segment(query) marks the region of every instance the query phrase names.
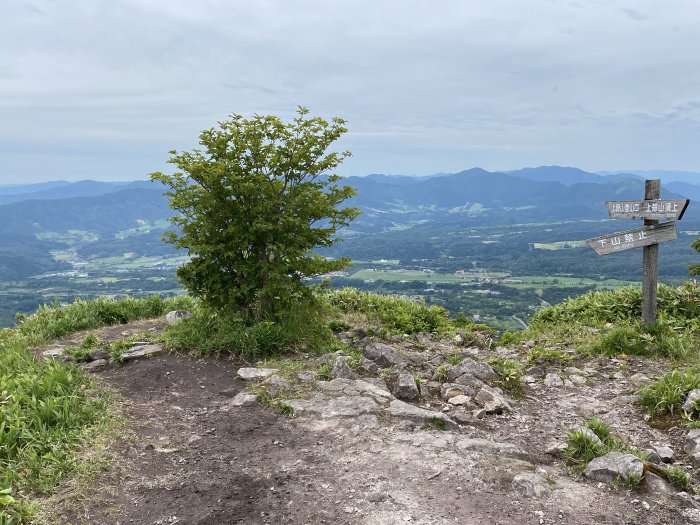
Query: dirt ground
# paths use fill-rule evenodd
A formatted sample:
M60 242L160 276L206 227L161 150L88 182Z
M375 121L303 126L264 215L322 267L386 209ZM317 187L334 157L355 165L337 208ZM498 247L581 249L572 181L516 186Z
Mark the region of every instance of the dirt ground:
M676 524L700 522L690 510L658 494L643 494L583 482L541 451L553 424L565 429L583 410L608 412L593 389L586 393L590 408L566 394L539 402L547 395L534 390L515 413L491 419L481 427L465 427L462 434L512 442L533 451L530 462L498 454L476 454L455 449L453 433L434 430L407 431L388 426L370 429L359 424L330 425L281 415L266 407L229 407L229 400L248 385L235 372L247 364L235 359L201 360L173 354L116 365L94 375L98 381L117 392L129 430L114 438L110 454L113 458L110 468L100 474L91 488L77 497L67 487L51 499L55 523L96 525L153 524L394 524L403 523L426 524ZM514 475L531 472L535 463L550 476L555 490L548 496L529 498L513 489ZM163 326L160 320L104 329L97 332L104 341ZM607 398L615 397L608 386L601 386ZM77 334L63 343L79 341L84 334Z

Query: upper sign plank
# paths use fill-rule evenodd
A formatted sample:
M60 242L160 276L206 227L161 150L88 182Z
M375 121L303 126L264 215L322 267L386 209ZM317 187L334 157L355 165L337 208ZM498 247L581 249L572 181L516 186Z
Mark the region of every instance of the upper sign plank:
M680 220L682 217L689 203L688 199L680 200L650 200L628 201L606 201L610 219L634 219L657 220Z
M605 255L618 252L677 239L676 222L667 222L656 225L647 226L625 231L612 233L607 235L587 240L586 243L599 255Z

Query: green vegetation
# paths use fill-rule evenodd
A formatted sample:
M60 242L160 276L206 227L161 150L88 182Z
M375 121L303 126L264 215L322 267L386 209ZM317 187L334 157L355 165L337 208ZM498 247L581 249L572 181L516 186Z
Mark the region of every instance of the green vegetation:
M130 298L114 301L103 299L91 302L81 301L65 306L43 306L34 314L23 319L17 328L0 332L0 523L22 524L26 522L35 510L29 499L36 492L49 493L59 480L81 468L81 463L75 460L75 455L85 444L93 441L110 423L107 413L108 400L105 392L99 389L77 368L50 361L36 360L31 347L79 330L122 323L141 318L162 315L169 310L192 306L193 302L187 298L160 299L156 296L138 300ZM88 335L70 352L79 358L101 343L95 335Z
M494 358L489 359L489 363L496 373L497 378L493 383L500 387L505 391L515 397L520 397L522 394L522 384L521 380L522 374L522 367L520 363L512 359L498 358Z
M612 451L630 451L621 440L613 436L610 426L597 418L594 418L583 423L582 428L567 433L567 446L564 450L564 456L568 462L575 466L579 471L583 471L588 463L595 458L602 456Z
M682 412L682 406L689 392L694 389L700 388L700 366L694 366L684 370L671 370L643 389L640 394L640 399L643 406L646 411L653 414L678 413Z
M669 480L673 485L679 489L684 491L690 488L691 482L691 477L681 468L677 466L673 466L668 468L666 472Z
M343 201L355 195L353 188L339 185L340 177L332 173L350 153L327 152L328 148L347 131L343 119L335 118L330 123L319 117L309 117L307 108L299 108L297 117L287 124L274 116L255 116L248 120L238 114L199 135L202 150L178 153L172 150L169 162L182 171L169 175L153 172L151 178L167 186L170 207L180 214L172 219L178 231L166 232L165 240L181 249L187 249L192 258L177 270L178 277L191 294L212 310L234 312L248 325L263 322L276 322L303 303L309 305L315 301L311 291L302 281L301 277L341 270L350 262L347 258L325 258L311 252L313 248L331 246L340 240L336 232L346 226L359 214L358 208L339 208ZM269 332L277 329L266 325L255 329ZM272 339L285 337L280 331Z

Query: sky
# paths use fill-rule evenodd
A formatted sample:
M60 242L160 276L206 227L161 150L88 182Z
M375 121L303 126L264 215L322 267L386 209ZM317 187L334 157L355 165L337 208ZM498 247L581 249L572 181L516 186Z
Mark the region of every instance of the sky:
M378 173L416 175L459 171L477 166L493 171L552 164L598 170L655 169L700 171L700 3L696 0L133 0L3 0L0 21L0 184L59 180L138 180L155 171L173 171L167 163L169 149L188 150L196 147L199 133L231 115L273 114L289 120L300 105L325 118L346 118L349 131L336 145L354 154L336 171L344 176Z

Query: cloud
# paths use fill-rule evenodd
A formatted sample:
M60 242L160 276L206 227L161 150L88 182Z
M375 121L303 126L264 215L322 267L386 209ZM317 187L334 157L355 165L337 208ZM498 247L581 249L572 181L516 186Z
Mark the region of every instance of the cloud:
M254 2L159 0L74 0L70 2L36 0L31 4L11 4L0 21L0 141L15 146L0 150L1 179L69 178L78 172L104 178L137 178L163 166L166 150L192 148L199 132L231 113L274 113L289 118L300 104L325 117L340 115L351 122L342 146L352 149L355 156L344 166L347 175L382 171L420 173L458 170L477 165L495 169L562 162L590 169L612 169L637 163L641 155L651 168L696 169L694 151L686 145L698 140L696 87L700 82L700 58L695 50L700 36L700 4L680 1L670 7L650 0L530 1L508 0L425 3L421 1L317 0L261 0ZM670 144L673 155L654 154L648 146L636 153L631 145L656 142ZM98 151L101 159L114 158L95 167L90 151ZM56 153L63 148L75 153L70 163ZM136 160L124 164L124 155Z

